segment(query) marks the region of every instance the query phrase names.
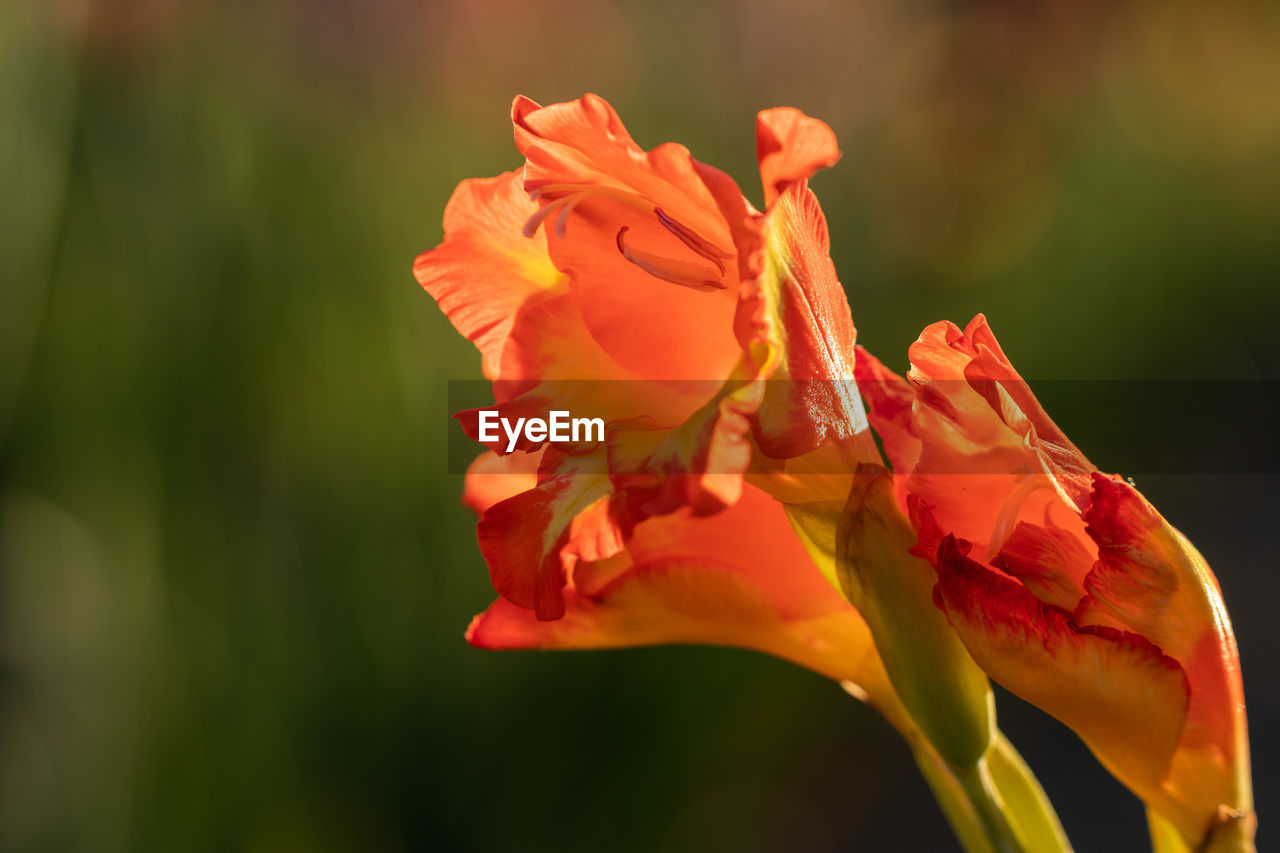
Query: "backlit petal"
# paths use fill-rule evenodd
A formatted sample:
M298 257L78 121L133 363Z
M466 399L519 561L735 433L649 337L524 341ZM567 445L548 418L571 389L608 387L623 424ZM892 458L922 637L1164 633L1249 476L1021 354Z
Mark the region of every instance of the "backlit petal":
M962 332L951 323L936 323L927 328L909 350L912 367L908 378L926 387L936 386L920 394L923 403L936 407L940 415L954 419L957 439L971 441L980 446L1008 445L1010 438L1022 443L1034 466L1053 477L1053 486L1080 512L1087 508L1091 474L1096 470L1048 416L1002 350L984 316L979 313ZM1020 470L1012 467L1003 470L1013 472Z
M867 431L866 418L856 385L854 366L856 333L846 298L829 255L829 238L825 219L815 196L804 183L792 185L765 214L763 260L758 276L745 286L735 322L742 345L764 339L781 355L771 385L758 417L757 442L765 455L783 459L808 453L828 439L839 439Z
M794 108L783 107L761 111L756 118L757 153L767 208L789 185L807 180L818 170L834 165L841 156L835 134L827 124Z
M1250 835L1253 821L1245 716L1237 650L1218 585L1202 556L1131 485L1098 472L1055 425L1011 365L981 315L962 330L948 323L929 326L911 349L911 378L917 387L910 424L924 447L907 486L919 543L913 551L933 559L939 574L938 599L973 655L992 677L1076 729L1114 774L1146 801L1153 812L1175 827L1191 850ZM1162 670L1174 667L1186 685L1176 699ZM955 533L979 545L958 545Z
M517 315L527 304L565 287L568 279L551 264L544 235L526 238L521 234L521 225L538 207L523 190L521 172L517 170L494 178L462 181L447 205L444 219L445 239L440 246L416 258L413 271L421 285L433 296L455 327L479 347L486 377L498 377L504 348Z

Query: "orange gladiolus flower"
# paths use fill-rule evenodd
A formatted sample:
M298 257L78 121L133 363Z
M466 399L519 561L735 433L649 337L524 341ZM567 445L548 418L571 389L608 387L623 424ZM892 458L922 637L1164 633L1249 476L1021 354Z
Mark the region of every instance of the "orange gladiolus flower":
M873 648L861 618L815 568L776 503L742 481L758 444L778 456L805 454L829 438L848 439L863 416L853 383L853 328L847 304L827 255L825 221L805 181L840 155L828 126L789 108L760 113L756 133L768 212L756 212L732 180L671 143L646 152L635 145L608 103L590 94L578 101L543 108L517 97L512 113L517 145L526 159L523 170L461 184L446 209L444 244L416 259L415 274L460 331L477 344L500 411L523 414L559 409L590 411L610 423L605 445L561 449L523 442L513 456L483 455L468 476L468 502L481 513L479 541L501 599L474 622L467 636L482 646L608 646L677 641L716 642L770 650L837 678L853 678ZM787 393L805 380L815 380L804 418L787 417ZM764 378L793 379L766 389ZM464 412L463 425L475 435L476 424Z
M933 563L938 576L934 599L975 659L992 678L1075 729L1109 770L1148 804L1156 828L1167 824L1194 850L1251 850L1254 827L1243 694L1237 649L1218 585L1203 557L1128 482L1099 473L1048 417L1012 366L981 315L962 330L947 322L929 326L910 350L910 385L859 350L859 373L875 427L898 474L897 487L920 538L913 552Z

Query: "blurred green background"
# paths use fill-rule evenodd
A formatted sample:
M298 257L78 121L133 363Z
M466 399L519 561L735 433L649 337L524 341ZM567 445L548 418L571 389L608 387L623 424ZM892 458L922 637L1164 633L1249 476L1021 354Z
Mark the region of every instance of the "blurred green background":
M456 476L446 474L447 380L479 377L478 359L411 278L412 258L439 241L442 207L458 180L516 167L507 111L517 91L545 103L595 91L612 100L643 146L676 139L735 176L758 204L752 121L756 109L789 103L830 122L846 158L813 182L829 215L836 259L865 344L896 368L924 324L984 312L1028 378L1280 379L1276 332L1280 261L1280 4L1260 2L728 2L300 0L12 0L0 6L0 743L0 851L344 851L955 850L955 844L901 745L874 714L811 673L741 651L677 648L586 654L488 653L468 648L461 631L492 596ZM1138 483L1216 566L1240 637L1251 716L1262 841L1271 836L1280 715L1275 469L1263 476L1152 476ZM1145 844L1140 807L1061 725L1002 694L1002 723L1044 781L1080 851L1134 851ZM1114 433L1197 446L1201 422L1230 423L1232 411L1192 406L1183 418L1113 423ZM1094 409L1053 412L1068 433L1108 417ZM1240 438L1241 471L1274 429ZM1103 444L1083 448L1104 468L1124 470Z

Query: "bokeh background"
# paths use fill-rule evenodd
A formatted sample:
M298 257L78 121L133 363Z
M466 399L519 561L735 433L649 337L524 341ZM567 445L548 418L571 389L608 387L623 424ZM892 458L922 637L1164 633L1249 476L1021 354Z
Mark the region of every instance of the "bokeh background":
M1046 379L1232 379L1253 408L1280 375L1276 330L1280 253L1280 5L1266 2L927 2L923 0L728 2L300 0L17 0L0 5L0 711L0 850L9 851L945 851L957 849L902 746L876 715L811 673L744 651L678 648L575 654L478 652L461 640L465 623L493 597L445 452L447 380L479 377L478 360L410 276L412 258L439 241L441 209L456 181L517 166L506 114L517 91L545 103L595 91L612 100L642 145L677 139L736 177L755 200L753 112L782 103L801 107L837 129L846 158L813 182L830 217L835 256L865 344L896 368L926 322L986 312L1024 376ZM1104 469L1127 470L1115 450L1145 439L1191 450L1228 434L1230 471L1141 475L1139 484L1217 568L1240 638L1250 708L1263 848L1273 833L1280 725L1276 467L1271 422L1236 432L1232 406L1187 400L1176 417L1077 405L1053 414ZM1146 843L1140 807L1057 722L1002 694L1002 723L1046 784L1079 851L1135 851Z

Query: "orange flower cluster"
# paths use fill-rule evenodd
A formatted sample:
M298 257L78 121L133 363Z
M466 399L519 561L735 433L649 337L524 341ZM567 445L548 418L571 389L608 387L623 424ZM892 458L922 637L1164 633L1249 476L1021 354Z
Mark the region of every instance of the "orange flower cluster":
M506 456L485 451L468 471L465 500L479 514L478 539L500 599L470 624L467 640L485 648L598 648L681 642L733 645L769 652L855 686L911 739L924 738L964 790L1001 790L1001 779L963 769L1001 742L987 716L986 675L1073 727L1110 771L1146 801L1160 850L1248 850L1254 828L1239 660L1218 585L1202 557L1130 484L1097 471L1045 414L980 315L963 331L948 323L930 325L910 349L911 372L901 379L855 345L855 327L829 255L826 222L807 179L840 157L831 128L793 109L765 110L757 118L757 149L766 208L755 210L734 181L673 143L642 151L605 100L589 96L545 108L517 97L511 115L524 167L494 178L463 181L446 207L444 243L416 260L414 274L459 330L476 344L499 411L517 416L586 408L606 421L606 440L564 446L524 441ZM1012 850L1038 832L1024 815L983 816L988 838L1012 837ZM949 716L974 721L965 735L928 721ZM475 412L459 416L474 437Z

